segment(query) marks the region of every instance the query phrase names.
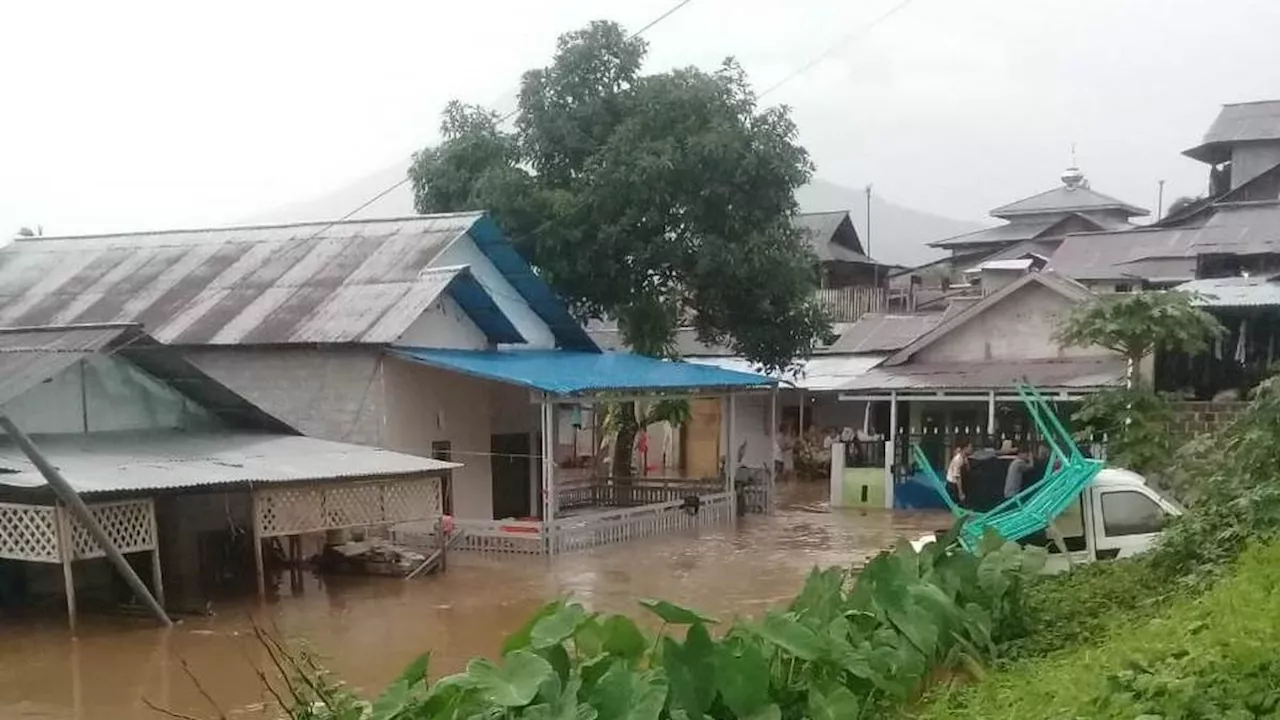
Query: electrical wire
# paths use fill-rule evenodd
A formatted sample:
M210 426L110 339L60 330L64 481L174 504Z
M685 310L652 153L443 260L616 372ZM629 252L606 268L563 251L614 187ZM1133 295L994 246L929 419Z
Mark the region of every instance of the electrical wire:
M899 12L907 7L914 0L901 0L899 2L866 25L858 27L842 36L833 44L821 53L760 93L757 99L762 99L810 70L824 60L843 48L851 41L867 34Z

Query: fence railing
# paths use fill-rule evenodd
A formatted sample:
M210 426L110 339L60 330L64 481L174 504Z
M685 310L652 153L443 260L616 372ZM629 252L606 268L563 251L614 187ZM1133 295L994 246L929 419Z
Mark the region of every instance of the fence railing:
M886 296L884 289L869 287L848 287L821 289L815 291L815 299L828 313L834 322L853 322L868 312L881 312L885 307Z
M602 478L593 483L576 485L557 489L557 509L566 510L588 507L633 507L658 503L681 501L690 496L716 493L724 490L723 481L711 481L680 479L661 480L642 478L621 479L615 478Z
M729 493L722 492L698 496L698 504L692 505L684 499L617 510L579 515L554 521L551 537L555 553L578 550L654 536L729 521L732 516L732 499Z

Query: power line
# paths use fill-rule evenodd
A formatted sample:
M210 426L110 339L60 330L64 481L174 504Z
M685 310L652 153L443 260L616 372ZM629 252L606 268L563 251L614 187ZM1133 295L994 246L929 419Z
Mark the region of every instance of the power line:
M833 44L821 53L760 93L757 99L761 99L805 73L824 60L843 48L849 42L872 31L878 26L908 6L914 0L901 0L899 2L865 26L861 26L842 36Z
M345 221L402 186L409 182L411 178L407 174L406 176L362 203L351 211L317 229L307 240L312 240L338 223ZM639 36L665 20L692 2L694 0L682 0L657 17L628 36L628 40ZM519 109L519 105L498 119L498 124L505 122L516 114Z

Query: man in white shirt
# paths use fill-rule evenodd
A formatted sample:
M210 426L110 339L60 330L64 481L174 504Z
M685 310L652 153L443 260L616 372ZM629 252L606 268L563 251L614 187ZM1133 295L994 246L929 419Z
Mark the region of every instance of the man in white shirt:
M964 505L966 498L963 485L964 476L967 474L969 457L972 453L972 445L966 441L958 441L953 455L948 465L946 474L947 490L953 501L958 505Z

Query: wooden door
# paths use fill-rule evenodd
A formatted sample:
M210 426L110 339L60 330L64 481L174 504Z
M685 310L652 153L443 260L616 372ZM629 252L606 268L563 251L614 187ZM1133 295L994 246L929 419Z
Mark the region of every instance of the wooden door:
M720 399L697 399L690 402L690 417L685 426L684 438L685 474L692 478L719 477L720 468L722 421L722 405Z

